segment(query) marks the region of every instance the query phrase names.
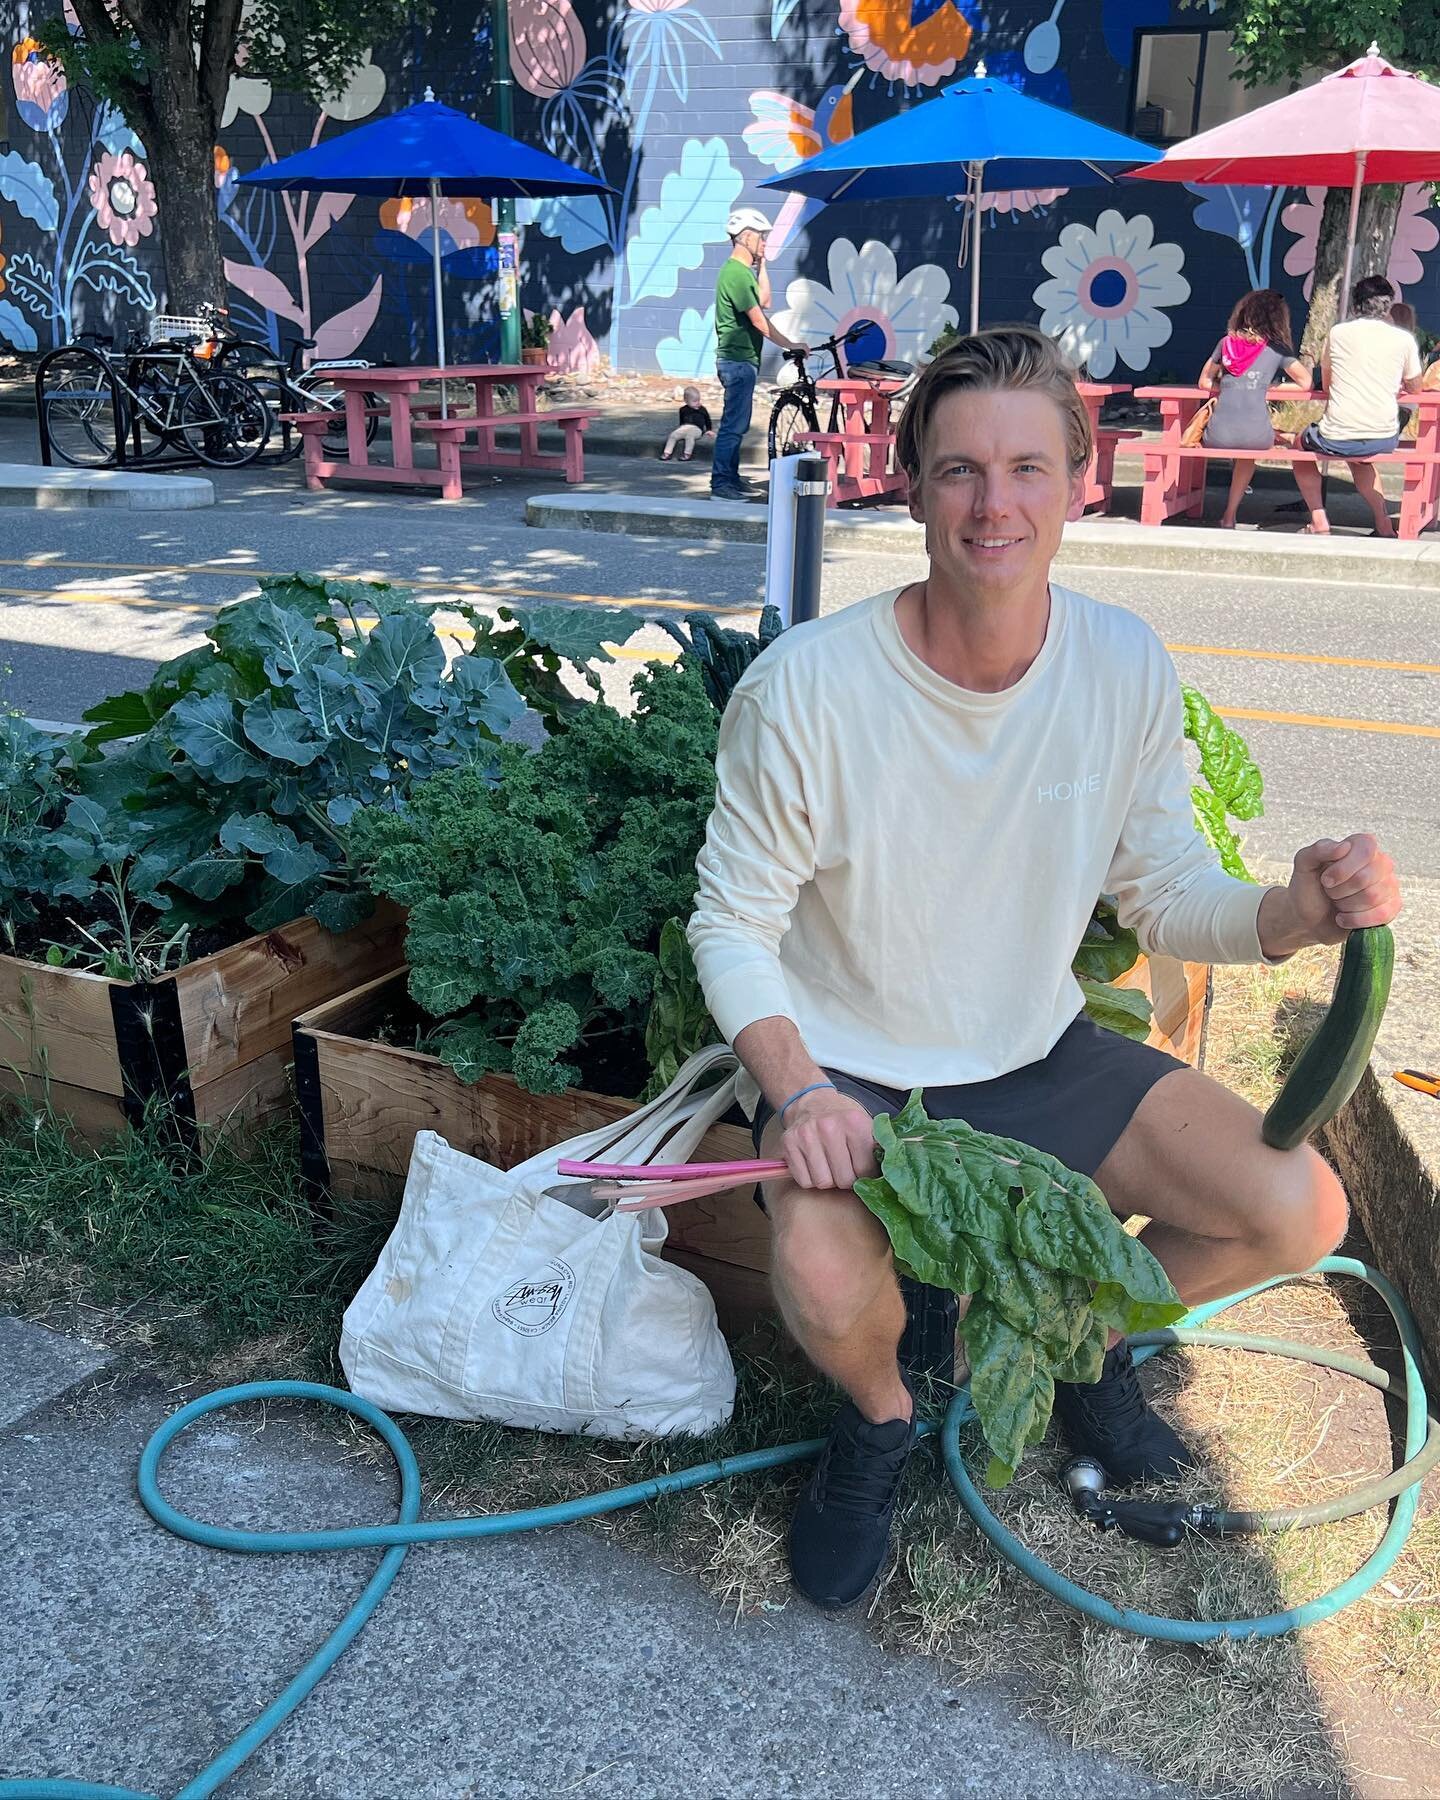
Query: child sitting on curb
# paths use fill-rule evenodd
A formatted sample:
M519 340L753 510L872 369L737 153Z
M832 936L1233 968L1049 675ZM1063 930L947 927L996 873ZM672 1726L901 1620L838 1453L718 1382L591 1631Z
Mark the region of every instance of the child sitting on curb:
M682 460L692 460L695 444L704 436L712 433L713 427L709 413L702 403L699 389L692 384L683 389L683 403L679 410L679 424L669 436L661 453L661 460L670 460L677 446L682 446L681 453Z

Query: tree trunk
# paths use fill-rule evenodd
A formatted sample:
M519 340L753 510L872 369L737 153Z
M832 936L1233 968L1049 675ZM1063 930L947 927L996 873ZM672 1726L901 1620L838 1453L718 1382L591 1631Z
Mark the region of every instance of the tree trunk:
M224 304L225 289L219 222L214 181L213 138L192 118L166 118L145 141L158 200L165 279L164 311L193 315L200 303Z
M188 16L182 8L182 18L172 22L168 40L153 61L150 76L154 119L146 144L156 188L165 273L165 309L173 313L193 314L201 303L224 304L225 290L213 157L218 118L196 65L190 38Z
M1351 192L1348 188L1328 188L1317 239L1314 278L1310 307L1300 347L1301 357L1318 362L1326 336L1337 317L1340 285L1343 279ZM1372 184L1361 189L1351 284L1365 276L1387 273L1403 190L1394 184Z

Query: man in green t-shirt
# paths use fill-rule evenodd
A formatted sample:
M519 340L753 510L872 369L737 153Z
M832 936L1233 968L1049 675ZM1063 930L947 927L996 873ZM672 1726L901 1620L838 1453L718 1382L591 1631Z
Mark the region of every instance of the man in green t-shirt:
M714 447L711 486L712 498L727 500L760 498L760 493L743 485L738 471L741 442L751 423L754 392L759 372L762 340L768 339L783 349L805 348L779 331L766 316L772 299L768 273L764 266L766 239L771 227L767 218L756 209L742 208L731 214L726 227L733 247L717 278L715 308L717 374L724 391L724 408Z

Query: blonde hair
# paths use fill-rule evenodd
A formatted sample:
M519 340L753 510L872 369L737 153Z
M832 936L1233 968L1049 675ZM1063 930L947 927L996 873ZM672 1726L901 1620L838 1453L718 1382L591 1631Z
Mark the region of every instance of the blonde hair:
M983 392L1034 390L1047 394L1063 412L1070 473L1077 474L1088 465L1093 449L1093 435L1088 412L1076 386L1076 374L1052 340L1030 326L993 327L961 338L942 351L922 372L902 415L897 432L897 456L912 483L920 480L925 443L934 409L943 395L953 390Z

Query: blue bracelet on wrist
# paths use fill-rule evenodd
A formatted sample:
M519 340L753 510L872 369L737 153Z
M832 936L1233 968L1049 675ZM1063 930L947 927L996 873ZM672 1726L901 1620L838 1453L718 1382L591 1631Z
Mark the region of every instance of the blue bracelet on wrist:
M825 1089L836 1090L833 1082L826 1081L808 1085L788 1098L777 1110L776 1116L783 1121L784 1115L789 1106L808 1093Z

